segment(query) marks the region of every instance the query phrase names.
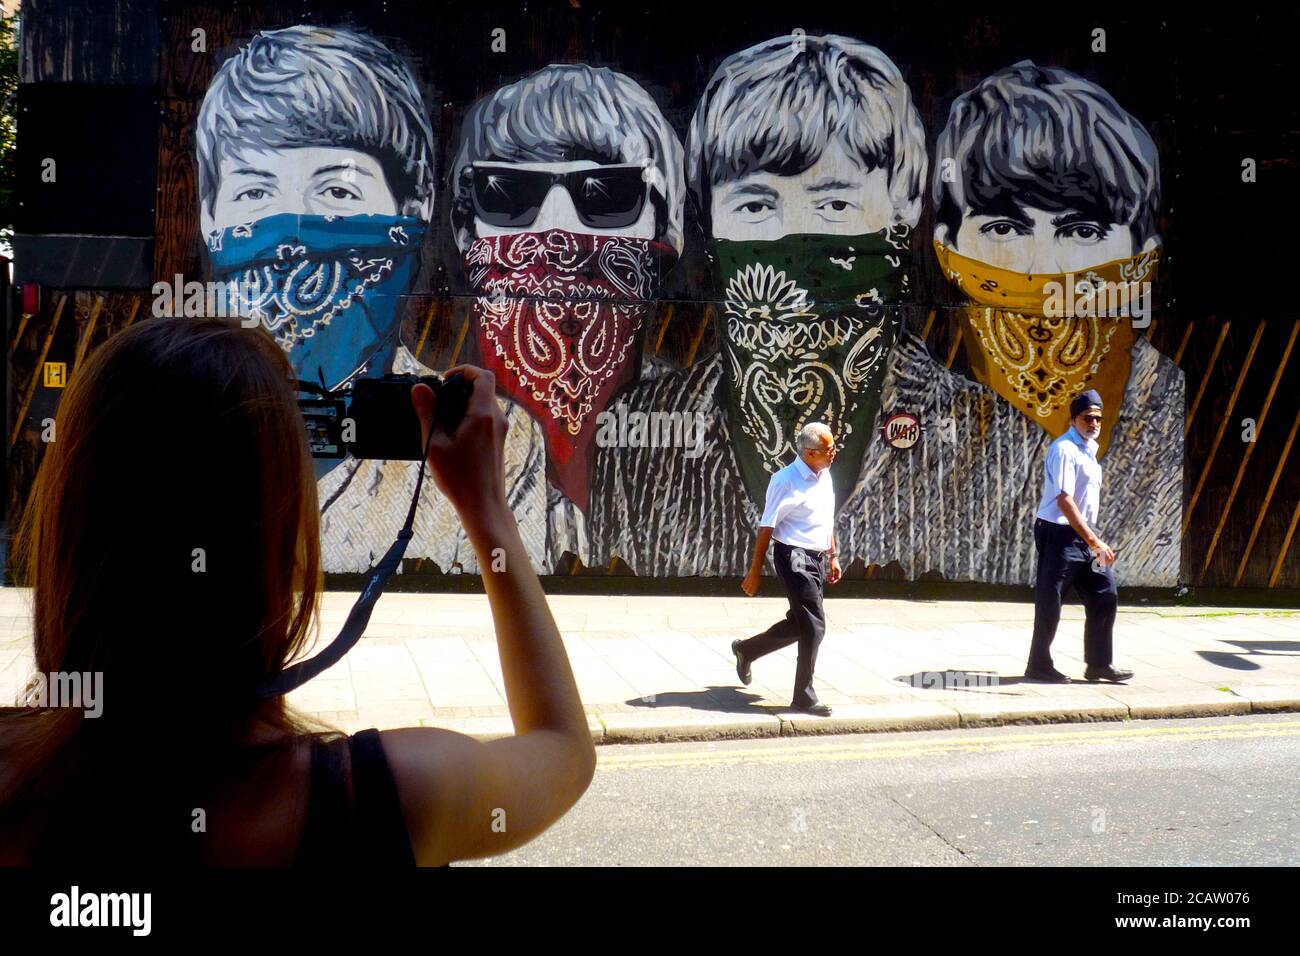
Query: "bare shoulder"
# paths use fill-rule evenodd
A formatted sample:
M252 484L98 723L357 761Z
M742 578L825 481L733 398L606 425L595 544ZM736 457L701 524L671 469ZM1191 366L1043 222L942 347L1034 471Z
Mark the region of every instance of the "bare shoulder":
M450 847L440 831L449 809L465 802L465 792L478 774L478 765L484 763L484 744L474 738L446 729L421 727L384 730L379 735L401 805L418 865L441 865L451 859Z
M244 772L223 780L209 798L214 811L206 814L207 835L203 842L205 863L221 866L280 866L293 864L300 851L310 797L313 736L307 735L290 738L249 764Z

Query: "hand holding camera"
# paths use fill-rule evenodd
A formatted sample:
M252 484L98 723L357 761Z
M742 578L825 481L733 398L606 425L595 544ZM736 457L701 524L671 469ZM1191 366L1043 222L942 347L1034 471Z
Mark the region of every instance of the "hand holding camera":
M491 372L466 364L449 370L437 394L427 383L416 384L410 393L410 400L419 419L422 445L428 447L428 465L437 485L469 525L473 516L492 507L506 508L504 484L504 442L508 424L495 399L495 378ZM446 427L459 413L462 399L464 403L463 417L450 430Z
M458 427L473 389L472 382L454 370L445 377L391 374L378 378L362 378L346 388L330 391L309 382L298 381L298 391L316 397L299 399L299 408L305 421L312 457L323 459L341 459L348 454L357 459L421 461L424 447L420 422L410 400L413 385L422 384L441 397L437 405L436 419L444 433L451 434Z

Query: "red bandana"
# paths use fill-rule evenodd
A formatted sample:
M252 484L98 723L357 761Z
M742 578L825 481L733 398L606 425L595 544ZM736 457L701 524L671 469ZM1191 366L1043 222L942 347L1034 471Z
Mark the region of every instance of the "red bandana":
M596 415L608 406L614 394L637 377L641 353L641 328L652 293L675 253L671 246L650 240L552 231L478 238L466 252L466 271L476 299L477 335L483 363L496 376L499 392L524 406L543 428L551 483L585 511L589 500L589 453L597 431Z

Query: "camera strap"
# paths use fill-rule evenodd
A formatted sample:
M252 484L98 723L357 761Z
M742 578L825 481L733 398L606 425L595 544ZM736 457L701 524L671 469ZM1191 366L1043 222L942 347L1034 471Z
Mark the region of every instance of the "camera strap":
M429 436L425 443L414 493L406 519L394 542L379 562L369 571L364 588L354 604L340 632L328 646L315 656L287 667L278 675L258 686L257 697L264 699L286 694L317 676L341 660L351 650L364 634L374 607L391 577L398 567L413 536L413 523L425 476L428 452L434 432L438 425L436 421L431 426Z

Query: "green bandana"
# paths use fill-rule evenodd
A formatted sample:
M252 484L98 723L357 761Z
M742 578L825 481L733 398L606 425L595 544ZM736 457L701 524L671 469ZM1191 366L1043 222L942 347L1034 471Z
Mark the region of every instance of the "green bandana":
M840 453L831 468L838 501L842 502L855 484L878 408L884 371L897 334L897 315L893 307L907 291L910 227L902 225L860 236L792 235L769 241L714 241L723 287L725 327L722 336L728 412L734 451L751 498L762 507L770 476L793 459L798 432L809 422L823 421L834 432Z

